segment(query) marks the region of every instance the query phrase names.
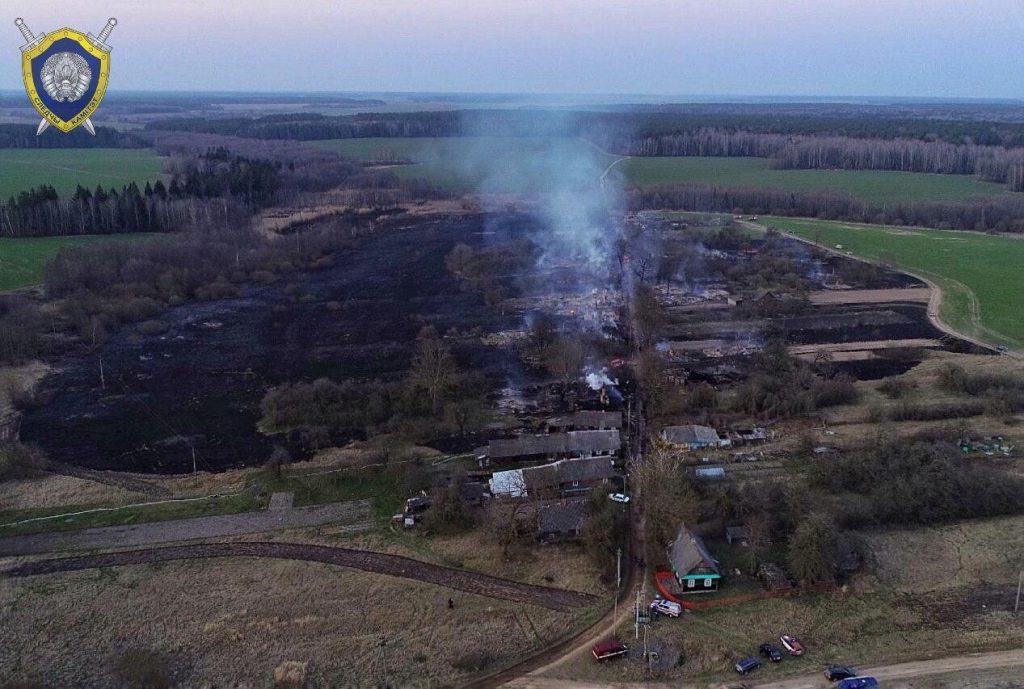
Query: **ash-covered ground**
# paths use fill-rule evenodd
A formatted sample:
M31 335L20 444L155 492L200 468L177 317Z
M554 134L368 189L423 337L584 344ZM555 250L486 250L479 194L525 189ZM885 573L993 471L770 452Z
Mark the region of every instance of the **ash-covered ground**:
M497 389L512 376L524 378L509 348L485 345L479 334L507 331L522 325L522 314L488 307L479 293L465 290L445 266L445 257L458 242L474 247L505 241L526 233L537 221L521 214L424 221L409 228L379 230L356 248L336 256L335 266L314 272L285 276L273 285L247 288L240 297L176 307L159 316L170 328L162 335L142 336L134 329L123 330L94 354L68 356L56 363L59 371L43 382L41 396L46 405L26 411L20 435L25 442L38 444L52 460L95 468L167 473L191 471L194 446L199 469L218 470L263 462L274 442L257 431L261 400L268 389L286 381L317 379L395 380L407 372L419 331L430 324L442 335L453 329L475 336L450 338L458 365L485 374Z

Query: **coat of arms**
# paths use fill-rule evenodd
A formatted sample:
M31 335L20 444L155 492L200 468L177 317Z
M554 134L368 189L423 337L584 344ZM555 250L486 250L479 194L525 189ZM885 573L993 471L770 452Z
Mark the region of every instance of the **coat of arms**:
M23 19L19 18L14 21L27 43L22 48L22 70L25 87L32 105L42 118L36 133L41 134L51 125L66 133L81 125L94 136L95 130L90 118L99 106L105 94L109 77L111 48L105 43L118 22L112 17L98 35L80 33L70 27L35 36Z

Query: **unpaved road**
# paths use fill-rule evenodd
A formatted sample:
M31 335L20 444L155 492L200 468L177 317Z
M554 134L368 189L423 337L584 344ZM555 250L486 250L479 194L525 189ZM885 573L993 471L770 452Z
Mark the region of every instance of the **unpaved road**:
M311 527L337 523L349 524L368 520L370 501L360 500L284 510L252 512L137 524L128 526L104 527L64 532L30 534L0 538L0 557L32 555L64 550L94 550L127 547L137 547L165 543L251 534L276 530Z
M877 677L886 689L926 689L932 687L952 688L969 686L981 689L985 687L1013 687L1005 683L1007 677L1024 680L1024 649L964 656L875 667L858 668L862 674ZM706 689L710 686L729 686L729 682L721 684L669 682L606 683L545 678L531 675L510 682L505 685L508 689L640 689ZM820 672L807 676L771 682L759 682L752 678L744 681L753 689L822 689L833 685L826 681Z
M33 561L0 572L3 577L24 577L88 569L202 558L247 557L313 561L415 580L475 594L564 611L593 605L598 599L589 594L516 582L487 575L440 566L396 555L336 547L291 543L242 542L238 543L210 543L126 551Z

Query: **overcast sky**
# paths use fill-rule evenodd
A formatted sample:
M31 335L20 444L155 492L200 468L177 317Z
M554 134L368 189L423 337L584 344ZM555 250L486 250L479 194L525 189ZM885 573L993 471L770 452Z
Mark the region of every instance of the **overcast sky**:
M2 0L0 89L21 88L18 49L23 41L12 20L21 15L35 33L66 25L96 34L110 15L121 21L110 41L114 47L111 89L270 91L279 90L346 91L440 91L734 95L851 95L1018 98L1024 96L1024 0L59 0Z

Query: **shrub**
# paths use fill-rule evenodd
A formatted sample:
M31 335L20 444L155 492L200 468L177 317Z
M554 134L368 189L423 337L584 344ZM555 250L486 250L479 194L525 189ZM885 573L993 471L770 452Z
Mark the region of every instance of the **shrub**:
M143 650L127 650L115 663L114 672L127 686L139 689L166 689L172 686L166 661L159 655L151 651Z
M492 662L494 659L490 652L482 649L474 649L461 654L451 661L452 667L461 671L471 673L479 672Z

